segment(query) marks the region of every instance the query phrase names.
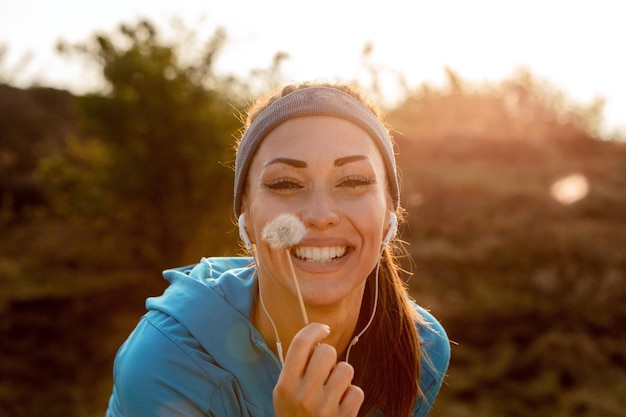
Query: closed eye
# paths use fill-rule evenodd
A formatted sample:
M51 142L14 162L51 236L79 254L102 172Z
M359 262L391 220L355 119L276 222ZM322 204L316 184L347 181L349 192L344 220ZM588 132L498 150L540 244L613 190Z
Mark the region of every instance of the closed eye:
M275 180L267 182L263 184L267 189L275 191L283 191L299 189L304 187L298 182L294 180L287 178L280 178Z
M354 188L365 187L377 183L374 179L369 178L360 176L351 176L341 180L338 186L343 187Z

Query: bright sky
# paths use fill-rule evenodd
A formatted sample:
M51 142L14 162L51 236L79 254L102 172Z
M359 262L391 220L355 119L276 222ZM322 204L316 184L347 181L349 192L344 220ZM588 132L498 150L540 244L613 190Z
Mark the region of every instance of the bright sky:
M444 69L447 65L468 81L500 80L511 75L516 67L525 66L535 75L548 80L579 102L590 103L595 97L604 97L607 130L619 129L626 134L626 59L623 51L626 38L622 0L384 0L319 0L301 3L296 0L196 0L111 0L99 2L80 0L0 0L0 42L9 48L0 66L18 84L26 85L34 81L80 92L94 87L97 74L90 73L87 68L56 54L54 46L59 37L75 44L87 40L94 31L113 32L121 22L134 23L139 16L147 17L161 28L168 28L172 17L180 17L187 26L209 37L220 26L226 30L229 40L218 62L218 68L244 76L253 68L268 68L276 51L287 52L291 57L282 68L290 80L345 78L352 79L359 74L362 48L368 41L374 44L373 62L387 71L403 73L412 87L425 82L440 84L444 78Z

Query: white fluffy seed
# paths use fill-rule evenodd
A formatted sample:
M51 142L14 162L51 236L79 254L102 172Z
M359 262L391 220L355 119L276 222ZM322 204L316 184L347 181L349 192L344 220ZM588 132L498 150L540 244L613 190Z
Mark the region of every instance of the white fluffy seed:
M291 214L281 214L265 226L263 230L262 237L272 248L279 249L283 249L291 247L299 242L306 234L306 227L297 217Z

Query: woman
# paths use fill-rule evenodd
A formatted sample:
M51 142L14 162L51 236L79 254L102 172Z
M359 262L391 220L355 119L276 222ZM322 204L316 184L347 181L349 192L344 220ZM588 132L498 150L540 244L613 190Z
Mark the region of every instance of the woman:
M115 357L115 382L107 416L203 416L349 416L380 415L400 417L426 415L440 389L451 353L445 332L433 316L409 300L394 256L396 220L400 210L398 181L392 142L375 109L355 91L345 86L304 84L285 88L278 96L260 102L249 111L246 129L238 148L235 165L234 211L239 221L241 235L253 258L208 258L193 266L165 271L164 276L172 283L161 297L148 299L148 311ZM265 227L282 214L294 215L305 227L304 238L284 249L275 248L264 239Z

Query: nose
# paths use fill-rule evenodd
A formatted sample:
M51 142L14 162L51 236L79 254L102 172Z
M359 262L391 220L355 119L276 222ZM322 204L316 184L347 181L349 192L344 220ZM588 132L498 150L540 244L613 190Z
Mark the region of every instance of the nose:
M339 221L339 216L334 198L330 192L322 187L315 187L309 194L305 206L302 210L301 217L306 226L322 230L330 226L336 225Z

